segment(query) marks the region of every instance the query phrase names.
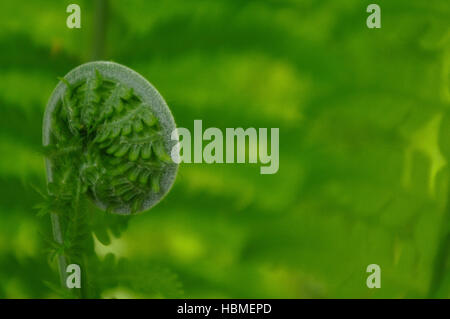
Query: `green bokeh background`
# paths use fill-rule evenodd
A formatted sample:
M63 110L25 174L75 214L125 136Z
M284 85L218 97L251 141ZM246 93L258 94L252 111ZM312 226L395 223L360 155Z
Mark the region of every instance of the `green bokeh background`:
M276 175L259 175L259 164L182 164L172 192L155 208L133 218L123 236L106 247L96 241L96 251L101 258L109 252L148 272L136 287L111 287L102 297L265 298L392 298L450 297L450 215L447 208L448 156L444 151L447 136L440 135L450 104L450 1L441 0L377 0L382 9L382 29L366 28L366 6L373 1L352 0L184 1L107 1L106 11L98 1L76 1L82 8L82 29L66 28L66 6L73 1L0 1L0 298L51 298L56 296L47 282L58 282L56 266L48 257L45 234L50 224L48 216L38 218L33 208L40 200L32 185L45 185L44 159L40 153L42 119L45 105L58 79L79 64L95 59L111 60L129 66L146 77L164 96L173 113L178 126L192 128L194 119L203 119L203 127L280 127L280 169ZM382 266L381 290L366 288L366 266L373 263Z

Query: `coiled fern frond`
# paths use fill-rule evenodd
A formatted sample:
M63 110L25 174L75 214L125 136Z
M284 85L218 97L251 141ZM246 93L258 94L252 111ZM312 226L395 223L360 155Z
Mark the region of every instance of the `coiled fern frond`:
M94 251L93 233L105 245L110 244L110 235L119 236L129 221L122 216L112 216L109 212L125 215L141 212L157 204L169 191L176 177L177 166L168 154L176 140L172 140L175 124L169 109L155 88L140 75L128 68L112 62L92 62L80 66L68 73L59 83L52 94L45 112L43 128L43 141L47 167L48 193L44 197L44 202L37 207L41 214L51 213L54 241L51 246L52 255L58 257L61 279L64 286L66 276L65 265L72 263L80 265L83 270L83 282L79 297L99 297L98 286L93 278L88 275L88 267L93 272L99 261ZM90 202L105 211L95 210Z
M113 212L126 213L134 213L152 206L159 201L169 189L175 177L176 167L168 154L171 147L170 133L175 127L171 114L161 97L154 88L134 71L111 62L96 62L86 64L74 70L61 80L61 85L57 87L49 104L44 125L44 143L50 150L47 155L50 180L58 184L80 179L82 185L81 192L85 193L103 208Z

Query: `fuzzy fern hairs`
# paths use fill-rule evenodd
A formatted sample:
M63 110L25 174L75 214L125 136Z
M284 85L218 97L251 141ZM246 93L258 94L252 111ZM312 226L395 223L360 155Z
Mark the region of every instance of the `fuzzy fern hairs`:
M136 213L154 206L166 195L174 182L178 165L173 162L168 154L176 141L171 140L171 135L175 127L174 119L163 98L151 84L136 72L124 66L111 62L92 62L81 65L69 72L57 85L51 96L46 109L43 126L43 143L47 150L46 162L48 183L61 192L76 196L87 195L102 209L121 214Z

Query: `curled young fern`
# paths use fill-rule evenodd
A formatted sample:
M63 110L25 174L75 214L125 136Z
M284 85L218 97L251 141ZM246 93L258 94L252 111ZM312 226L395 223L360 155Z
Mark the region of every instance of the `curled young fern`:
M175 179L177 167L168 154L176 141L172 140L172 133L176 127L171 113L163 99L150 83L131 69L112 62L91 62L77 67L61 79L51 96L46 109L43 126L43 142L45 151L48 185L48 195L44 196L44 202L38 206L41 215L49 212L51 216L54 240L52 247L53 255L58 257L61 280L64 287L66 276L65 266L71 262L82 266L84 277L80 297L98 296L98 287L87 274L87 268L94 268L98 261L93 248L93 233L102 244L110 244L109 234L119 236L128 221L124 216L143 211L156 205L169 191ZM113 216L104 212L92 210L89 200L102 210L118 214Z
M121 65L110 62L92 62L80 66L68 73L61 81L53 92L46 110L44 121L44 145L50 147L47 160L48 180L57 184L70 176L70 180L81 179L82 190L102 208L116 213L125 214L135 213L150 208L159 202L169 190L175 178L177 166L168 155L175 141L171 141L171 133L175 128L174 120L165 102L153 86L137 73Z

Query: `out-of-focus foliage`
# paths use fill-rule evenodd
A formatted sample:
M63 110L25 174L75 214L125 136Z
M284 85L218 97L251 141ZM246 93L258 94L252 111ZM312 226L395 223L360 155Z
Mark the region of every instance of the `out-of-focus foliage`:
M259 175L259 164L183 164L171 193L154 209L132 218L121 239L94 239L95 250L101 262L93 273L103 285L103 297L272 297L276 298L331 297L450 297L450 211L447 207L448 189L450 78L450 2L439 0L396 1L378 0L382 13L382 29L372 31L366 27L366 7L371 1L352 0L256 1L109 1L103 58L125 64L147 77L166 99L179 126L193 128L193 119L202 119L204 127L280 127L280 171L274 175ZM44 160L40 153L42 117L46 102L59 77L98 54L99 23L95 24L95 1L78 1L82 9L82 29L70 30L65 26L67 1L2 1L0 5L0 245L0 298L59 297L57 267L48 257L50 219L36 216L35 205L41 201L31 185L43 188L45 181ZM382 289L367 289L365 268L374 262L382 268Z

